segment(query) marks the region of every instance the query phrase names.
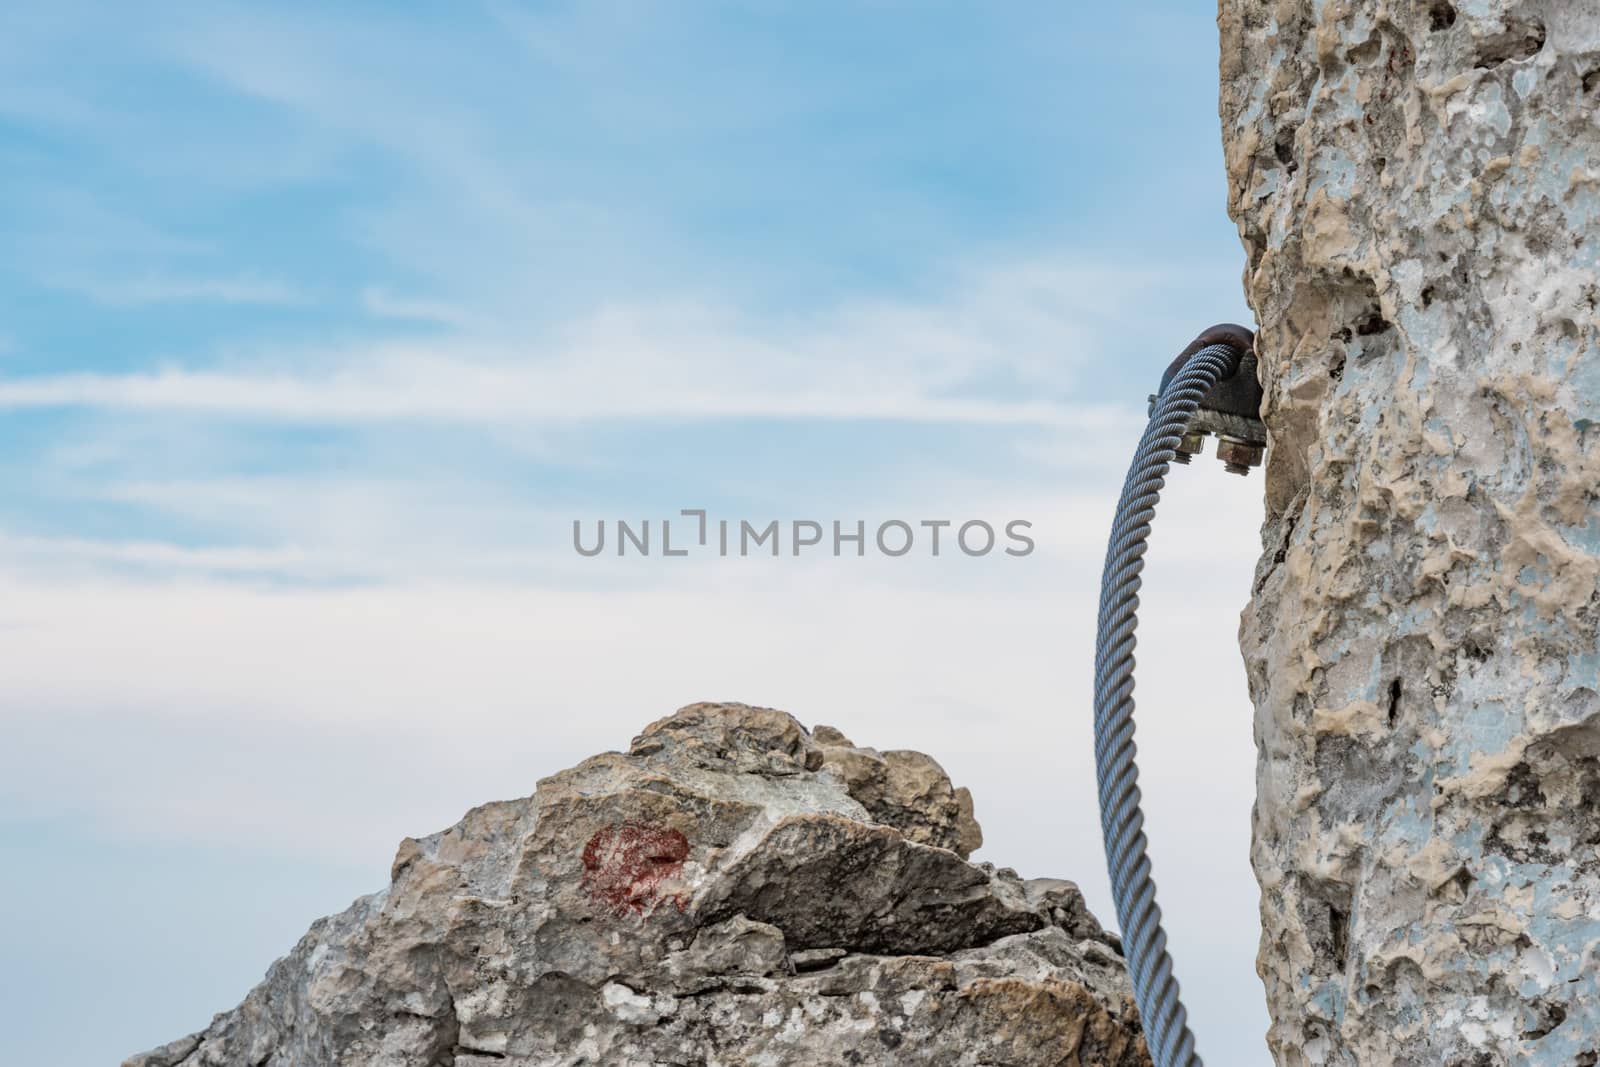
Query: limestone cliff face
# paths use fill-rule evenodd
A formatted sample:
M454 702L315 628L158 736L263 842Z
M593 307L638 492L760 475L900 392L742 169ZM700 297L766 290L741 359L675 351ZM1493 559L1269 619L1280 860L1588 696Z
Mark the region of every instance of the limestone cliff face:
M626 754L606 753L540 782L533 797L479 807L447 831L400 845L390 887L317 924L244 1001L201 1032L127 1061L126 1067L488 1067L882 1064L1148 1067L1117 941L1103 932L1070 881L1032 879L965 859L981 840L968 795L921 753L857 748L835 729L806 730L786 713L737 705L693 705L646 728Z
M1256 312L1270 436L1264 549L1242 631L1259 747L1254 863L1261 883L1264 930L1259 962L1273 1014L1271 1042L1280 1065L1593 1064L1600 1061L1600 657L1596 579L1600 571L1600 344L1595 313L1600 291L1600 3L1595 0L1221 0L1222 113L1232 212L1247 250L1246 292Z

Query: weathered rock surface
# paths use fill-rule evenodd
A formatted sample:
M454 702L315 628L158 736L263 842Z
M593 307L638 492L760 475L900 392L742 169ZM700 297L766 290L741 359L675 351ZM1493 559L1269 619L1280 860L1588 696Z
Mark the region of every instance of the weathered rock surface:
M462 1067L889 1064L1126 1067L1149 1064L1116 940L1103 932L1072 882L1020 877L964 858L980 839L969 797L926 755L860 749L829 727L810 733L782 711L700 703L650 725L625 754L606 753L540 782L534 797L478 807L448 831L400 845L389 887L316 924L237 1009L217 1016L205 1031L127 1061L127 1067Z
M1600 511L1600 343L1595 312L1600 289L1600 4L1593 0L1221 0L1222 113L1232 210L1247 250L1246 290L1257 315L1271 447L1263 554L1242 634L1260 745L1254 859L1262 890L1264 933L1259 962L1273 1019L1270 1041L1280 1065L1597 1064L1600 1056L1600 641Z

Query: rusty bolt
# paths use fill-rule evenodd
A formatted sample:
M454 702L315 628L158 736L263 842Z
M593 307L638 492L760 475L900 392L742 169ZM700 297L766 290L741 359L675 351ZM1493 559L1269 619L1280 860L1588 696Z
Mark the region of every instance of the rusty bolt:
M1264 445L1225 435L1219 435L1216 457L1224 463L1225 470L1233 474L1247 475L1252 467L1260 466L1263 461L1265 449Z

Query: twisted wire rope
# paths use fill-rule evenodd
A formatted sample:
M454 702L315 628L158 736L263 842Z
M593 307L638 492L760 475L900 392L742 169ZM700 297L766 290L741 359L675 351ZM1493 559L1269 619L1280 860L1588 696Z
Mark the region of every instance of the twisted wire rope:
M1161 392L1131 463L1115 513L1102 578L1096 638L1094 716L1095 757L1103 839L1119 926L1146 1040L1156 1067L1202 1067L1166 946L1144 834L1134 738L1134 647L1142 569L1156 504L1185 426L1212 385L1236 372L1242 355L1225 344L1212 344L1194 354Z

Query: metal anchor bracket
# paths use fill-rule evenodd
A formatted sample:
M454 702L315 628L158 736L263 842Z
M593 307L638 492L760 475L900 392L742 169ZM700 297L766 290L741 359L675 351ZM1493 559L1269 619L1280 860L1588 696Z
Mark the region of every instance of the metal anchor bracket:
M1159 384L1162 392L1194 354L1212 345L1225 345L1241 353L1240 365L1233 375L1216 383L1205 396L1186 427L1174 458L1176 462L1187 464L1192 456L1203 451L1206 435L1215 435L1218 441L1216 454L1228 472L1244 475L1263 462L1267 441L1265 427L1259 415L1263 394L1258 378L1253 331L1240 325L1224 323L1213 326L1202 332L1170 363ZM1148 414L1154 414L1159 394L1149 396Z

